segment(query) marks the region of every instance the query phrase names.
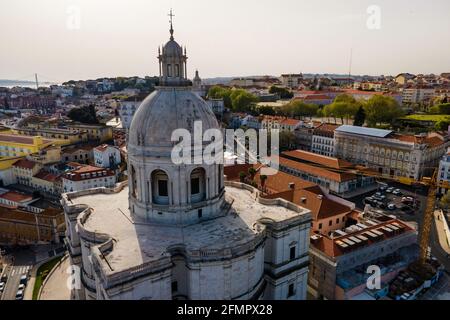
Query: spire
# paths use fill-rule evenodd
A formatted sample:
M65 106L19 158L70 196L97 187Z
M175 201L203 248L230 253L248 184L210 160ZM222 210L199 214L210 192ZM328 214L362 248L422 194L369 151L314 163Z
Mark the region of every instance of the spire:
M169 18L170 16L170 33L171 35L170 40L174 40L173 33L174 33L173 26L173 19L174 15L172 9L170 9Z

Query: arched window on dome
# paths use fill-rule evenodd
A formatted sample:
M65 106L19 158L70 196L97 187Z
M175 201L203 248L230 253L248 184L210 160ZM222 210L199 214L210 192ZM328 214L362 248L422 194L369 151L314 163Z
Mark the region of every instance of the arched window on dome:
M175 77L180 77L180 69L179 64L175 64Z
M197 203L205 200L206 198L206 174L204 169L202 168L198 168L194 170L193 170L191 174L190 181L190 185L191 203Z
M217 179L218 183L218 192L219 194L222 190L223 186L222 187L223 173L223 167L220 163L217 168L218 170L218 175Z
M172 68L171 64L167 64L167 75L168 77L172 77Z
M131 176L132 186L131 184L132 190L132 197L136 199L137 199L137 184L136 171L134 167L135 166L131 166Z
M164 171L160 170L155 170L157 171L152 172L151 176L152 188L152 203L160 205L169 205L169 180L167 175Z

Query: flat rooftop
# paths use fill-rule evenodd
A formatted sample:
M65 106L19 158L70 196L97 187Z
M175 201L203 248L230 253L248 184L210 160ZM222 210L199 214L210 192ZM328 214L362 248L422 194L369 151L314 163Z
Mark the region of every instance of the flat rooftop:
M220 250L237 247L248 243L264 230L264 227L257 229L254 224L261 218L269 218L276 222L292 219L310 220L309 210L301 208L297 211L278 205L264 205L255 200L255 193L236 187L226 187L226 201L233 204L228 210L224 211L224 216L185 227L176 227L146 223L133 222L128 206L128 186L121 191L113 194L99 193L77 197L71 196L72 205L83 204L93 208L93 211L84 223L84 228L89 231L107 234L114 239L114 249L105 256L114 273L128 269L151 261L155 261L161 258L170 246L184 244L186 251L197 250ZM105 264L103 270L111 270Z
M390 135L393 131L380 129L363 127L348 125L343 125L338 128L335 131L355 134L374 137L385 138Z

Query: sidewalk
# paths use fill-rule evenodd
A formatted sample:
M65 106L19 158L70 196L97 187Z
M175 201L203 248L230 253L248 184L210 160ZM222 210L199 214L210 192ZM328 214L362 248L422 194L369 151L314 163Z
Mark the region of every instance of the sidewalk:
M70 266L70 260L66 254L63 258L58 265L55 266L49 274L42 285L39 295L38 300L71 300L72 298L71 290L68 288L67 283L70 276L67 271Z
M450 245L449 243L450 239L447 238L444 227L443 215L440 210L434 212L434 220L438 237L439 239L439 243L441 247L447 254L448 255L450 255Z

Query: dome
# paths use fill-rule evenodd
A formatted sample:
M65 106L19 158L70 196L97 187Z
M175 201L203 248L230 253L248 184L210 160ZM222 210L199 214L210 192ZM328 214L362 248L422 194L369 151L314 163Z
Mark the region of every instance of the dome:
M163 48L163 54L167 56L182 56L183 54L183 52L181 46L174 40L169 40Z
M201 121L203 133L210 128L219 129L219 125L214 114L201 97L190 90L182 87L160 87L146 98L142 103L136 112L133 118L129 133L128 152L138 154L142 148L154 148L167 147L172 148L174 144L171 140L172 133L177 129L186 129L192 133L195 121Z

